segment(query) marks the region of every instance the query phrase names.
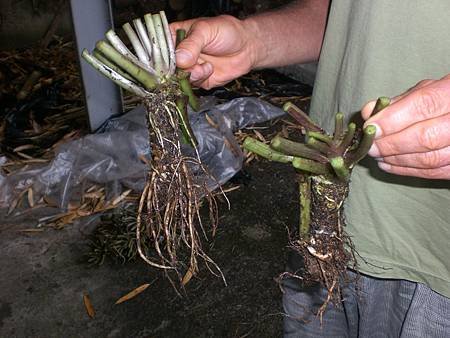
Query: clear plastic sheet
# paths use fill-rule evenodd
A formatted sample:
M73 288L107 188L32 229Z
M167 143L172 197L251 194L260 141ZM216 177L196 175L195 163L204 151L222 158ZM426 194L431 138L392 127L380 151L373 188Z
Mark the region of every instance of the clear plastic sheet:
M79 198L88 184L104 185L107 198L115 197L125 188L141 191L143 189L148 167L141 158L150 158L150 149L148 141L148 134L143 106L139 106L126 114L108 121L95 133L61 145L57 150L55 157L49 165L29 167L5 177L0 174L0 209L7 210L16 198L25 190L32 186L35 201L45 196L45 200L60 211L66 211L70 202ZM217 106L213 97L203 98L202 108L200 112L189 112L192 127L199 143L198 150L201 159L218 183L223 184L241 169L243 158L242 153L233 135L233 131L280 116L285 113L280 109L262 100L255 98L238 98ZM216 125L215 128L206 120L206 113ZM5 157L0 157L0 166L6 161Z

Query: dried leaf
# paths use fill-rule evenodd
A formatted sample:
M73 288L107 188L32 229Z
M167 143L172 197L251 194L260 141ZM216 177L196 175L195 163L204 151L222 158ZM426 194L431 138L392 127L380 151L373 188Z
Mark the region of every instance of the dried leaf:
M130 292L118 299L115 303L116 305L122 303L131 299L135 297L147 289L150 285L151 284L147 283L140 286Z
M205 114L205 118L206 120L213 128L218 129L218 126L213 120L206 112Z
M95 311L88 295L86 294L83 295L83 300L85 308L87 313L90 318L94 318L95 314Z
M123 200L131 193L132 189L128 189L119 196L113 200L111 204L114 206L121 202Z
M34 207L34 196L32 187L30 187L29 189L28 187L27 197L29 206L32 208Z
M267 143L267 141L264 137L259 131L255 130L253 130L254 133L258 139L262 142Z

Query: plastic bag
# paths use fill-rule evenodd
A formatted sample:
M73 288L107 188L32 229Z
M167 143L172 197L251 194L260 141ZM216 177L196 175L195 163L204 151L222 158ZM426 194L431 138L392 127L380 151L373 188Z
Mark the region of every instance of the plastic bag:
M143 105L125 114L107 121L97 132L62 145L57 149L55 157L49 165L27 168L6 177L0 175L0 209L8 209L13 200L31 186L36 201L43 197L60 211L66 211L71 201L80 197L87 184L95 183L105 186L106 198L112 198L120 193L124 187L138 191L143 189L148 168L143 158L150 159L150 149L148 141L148 133ZM225 182L241 169L243 157L239 147L233 136L233 131L249 125L266 121L284 114L282 110L262 100L255 98L238 98L217 106L213 97L203 98L202 108L200 112L189 111L189 116L193 130L198 140L198 151L203 164L215 178L211 185ZM208 123L205 113L213 120L217 128ZM0 165L5 161L5 157L0 157Z

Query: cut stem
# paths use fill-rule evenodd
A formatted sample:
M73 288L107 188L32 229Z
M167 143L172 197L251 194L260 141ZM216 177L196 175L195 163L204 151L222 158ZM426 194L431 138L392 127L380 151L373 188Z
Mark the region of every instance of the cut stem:
M349 168L345 165L345 163L344 159L340 156L338 156L330 159L330 163L337 177L343 181L348 181L350 174Z
M364 158L372 145L375 137L376 131L376 127L372 125L370 125L365 128L364 127L362 139L357 149L351 154L350 155L351 163L350 167L352 167L362 159Z
M341 143L339 144L338 149L338 153L343 154L346 152L347 148L351 145L355 134L356 128L356 124L352 122L350 123L349 124L347 130L343 139Z
M260 156L269 160L284 163L289 163L293 161L293 156L283 154L276 151L272 149L267 145L257 140L250 137L247 137L244 141L243 146L245 149Z
M169 54L164 31L160 15L158 14L153 14L152 16L158 42L158 44L160 47L162 57L163 61L163 69L166 74L169 68Z
M144 47L148 57L150 66L151 65L153 65L151 57L152 53L152 48L149 37L143 24L141 20L141 19L138 18L133 20L133 24L135 28L141 42Z
M312 160L296 157L295 156L292 160L292 164L294 168L310 173L320 175L329 175L330 173L326 164L316 162Z
M313 137L309 137L307 141L307 145L308 145L312 148L317 150L327 156L330 151L330 147L325 143L321 141L320 141Z
M318 132L308 131L307 133L307 137L312 138L314 138L325 143L330 146L332 145L333 141L331 137L326 134L322 132Z
M156 32L152 16L152 14L147 14L143 16L147 27L148 34L150 38L152 49L153 62L155 70L160 74L162 74L164 68L163 65L163 60L161 55L161 51L156 34Z
M333 137L333 141L336 143L338 143L344 136L344 115L342 112L338 112L335 116L335 129Z
M149 66L150 64L149 59L146 53L144 48L141 43L138 37L129 23L126 23L122 26L134 49L137 55L139 60L143 63Z
M100 62L109 67L121 75L129 80L134 82L134 80L132 77L117 66L106 58L99 50L95 49L94 50L92 53L92 55L100 61Z
M284 112L285 111L291 116L304 128L308 131L311 131L322 132L322 129L315 124L309 117L308 115L299 108L292 103L290 102L286 102L283 107Z
M175 73L176 65L175 50L171 32L169 24L166 16L164 11L160 11L160 15L165 35L166 41L168 46L169 58L169 75L173 75Z
M300 240L307 241L309 236L310 228L311 199L311 177L308 175L301 175L299 178L299 188L300 210L300 223L299 228Z
M111 46L106 42L101 40L96 43L96 48L111 61L112 61L138 81L143 84L146 89L152 89L156 88L157 82L154 76L130 61L130 60L118 52Z
M388 106L389 106L390 102L390 98L386 97L379 97L377 100L374 108L371 115L372 116L376 114Z
M109 67L101 63L100 61L90 54L88 52L85 48L82 53L82 57L94 68L102 74L124 89L131 92L140 97L146 97L149 93L137 85L133 82L127 79L120 74Z
M309 148L307 145L289 140L277 135L271 140L270 146L275 150L285 154L300 157L317 161L323 163L327 163L328 159L318 151L314 149Z
M179 115L180 123L183 139L185 144L189 144L193 146L193 147L197 146L198 142L192 129L190 125L188 115L186 109L186 100L183 98L179 98L176 100L176 104Z

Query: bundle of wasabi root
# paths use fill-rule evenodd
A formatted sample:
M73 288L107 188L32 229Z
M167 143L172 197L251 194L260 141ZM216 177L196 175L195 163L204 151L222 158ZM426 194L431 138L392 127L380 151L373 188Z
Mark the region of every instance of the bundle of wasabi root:
M139 97L146 109L151 157L147 181L139 202L137 213L136 238L136 246L140 257L150 265L168 272L173 271L180 281L187 273L191 276L199 272L199 260L203 261L208 269L214 274L223 278L220 269L202 248L202 243L209 235L213 236L217 223L217 204L212 193L208 188L204 178L213 179L201 162L197 147L197 141L190 125L187 113L187 104L195 111L200 107L189 83L189 74L177 68L175 58L175 45L185 37L185 30L176 31L176 43L173 42L169 25L164 12L144 15L144 20L136 19L123 25L123 30L130 43L126 45L112 29L105 34L105 40L98 41L92 53L84 49L81 56L97 70L125 90ZM201 203L208 204L209 210L207 220L202 220L200 209ZM191 147L193 155L182 154L182 145Z
M366 156L374 140L376 128L369 125L361 131L352 121L345 129L343 113L336 113L334 133L330 135L323 130L306 114L288 101L283 108L299 124L306 140L304 144L276 135L268 145L250 137L244 140L245 149L269 160L292 165L298 173L300 221L298 229L291 238L290 245L303 259L303 267L300 271L288 272L281 275L297 278L303 285L308 286L320 284L328 290L328 296L319 308L310 310L321 317L330 302L338 305L342 299L341 286L348 280L346 273L348 267L357 268L355 251L350 238L345 231L344 204L349 192L349 182L352 170L357 163ZM373 115L389 105L390 99L381 96L377 101Z

